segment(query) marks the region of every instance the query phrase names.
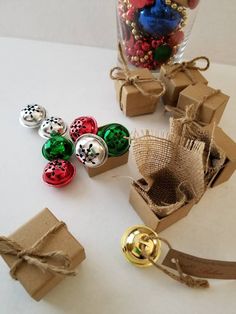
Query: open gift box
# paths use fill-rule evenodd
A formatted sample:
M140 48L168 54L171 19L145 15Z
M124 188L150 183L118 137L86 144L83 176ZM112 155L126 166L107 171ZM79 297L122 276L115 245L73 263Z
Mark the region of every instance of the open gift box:
M225 162L223 166L216 175L214 179L211 184L211 187L215 187L229 180L230 178L233 174L236 169L236 144L220 127L216 127L214 134L214 140L216 145L224 152L226 157Z
M195 202L190 202L185 204L181 207L167 216L165 217L158 217L151 209L149 205L135 187L134 183L131 187L129 201L132 206L144 223L146 225L154 230L158 233L164 230L181 219L185 217L189 213L193 206L194 206Z

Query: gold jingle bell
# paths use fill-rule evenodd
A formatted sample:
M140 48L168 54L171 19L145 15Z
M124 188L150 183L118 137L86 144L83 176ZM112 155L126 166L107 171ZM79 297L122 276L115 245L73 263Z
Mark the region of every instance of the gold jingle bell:
M121 239L121 246L124 254L127 260L133 264L140 267L148 267L153 265L148 258L152 259L155 263L157 261L160 255L161 251L161 242L158 238L158 235L151 229L143 225L137 225L131 227L126 230Z

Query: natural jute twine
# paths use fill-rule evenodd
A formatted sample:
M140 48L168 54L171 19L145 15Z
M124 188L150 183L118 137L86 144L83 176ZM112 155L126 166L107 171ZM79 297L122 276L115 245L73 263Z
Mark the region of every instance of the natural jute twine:
M165 106L165 110L168 112L172 113L177 118L181 118L183 124L189 123L193 123L201 126L204 126L208 124L198 120L197 114L200 107L208 100L212 97L217 95L222 91L219 89L216 90L214 90L208 95L203 97L202 101L197 104L192 104L188 106L187 106L185 110L181 109L180 108L167 105Z
M64 222L60 222L54 226L29 248L24 248L17 242L6 237L0 237L0 255L7 255L14 256L17 258L10 270L11 277L17 280L17 276L16 275L17 271L22 264L25 263L29 265L33 265L39 269L44 272L49 272L53 274L57 274L65 276L75 276L77 272L69 270L68 269L70 265L71 261L68 255L61 251L53 251L46 253L40 252L40 248L44 243L48 241L49 236L53 235L62 227L66 226ZM49 259L53 259L60 262L61 266L54 266L48 262Z
M119 42L118 48L119 54L122 64L123 67L115 67L110 70L110 77L112 80L116 80L121 81L123 82L120 88L119 93L119 102L121 110L123 110L122 103L121 104L123 89L126 86L133 86L144 96L157 99L162 96L165 92L165 85L160 81L156 78L152 77L153 78L143 78L138 75L134 75L133 76L132 71L129 70L127 62L125 59L122 49L121 45ZM142 83L146 83L147 82L157 82L161 85L162 89L162 90L159 94L147 92L141 85Z
M180 63L174 63L169 70L165 75L166 77L170 79L174 78L176 74L183 71L194 85L196 83L192 75L190 70L194 70L205 71L209 68L210 64L210 62L208 58L204 56L199 56L189 61ZM200 61L198 60L205 61L206 61L206 63L205 67L202 67L196 66L196 61Z
M142 254L144 257L148 259L153 266L160 270L171 278L183 284L184 284L190 288L207 288L209 287L209 283L207 280L203 279L196 279L189 275L185 275L182 270L181 267L179 260L173 257L173 261L176 265L176 270L177 268L178 275L175 274L154 261L150 256L146 254L145 249L145 244L141 244ZM169 249L172 249L172 247L168 241L166 239L159 237L146 236L143 240L145 241L150 240L159 240L163 242L167 245Z

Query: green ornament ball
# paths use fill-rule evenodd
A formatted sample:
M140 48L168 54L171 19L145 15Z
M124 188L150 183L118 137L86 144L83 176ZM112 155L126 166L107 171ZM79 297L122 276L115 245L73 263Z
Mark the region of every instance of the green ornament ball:
M165 62L171 57L172 53L172 49L169 45L165 44L164 45L160 45L159 48L158 46L154 52L154 57L155 61L160 62L160 63Z
M42 153L45 158L50 161L52 160L59 159L67 160L70 158L74 151L74 144L69 140L58 134L52 134L50 139L48 139L45 143L42 148Z
M108 152L109 156L116 157L120 156L127 152L128 151L130 146L129 139L130 135L128 130L122 125L117 123L113 123L108 125L107 125L98 131L98 135L103 138L106 143L108 148Z

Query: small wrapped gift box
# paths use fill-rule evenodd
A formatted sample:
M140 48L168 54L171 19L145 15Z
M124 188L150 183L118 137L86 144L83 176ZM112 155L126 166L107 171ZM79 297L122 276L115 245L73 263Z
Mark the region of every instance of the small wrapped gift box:
M199 70L192 68L183 68L182 65L184 64L178 64L168 65L162 65L160 72L160 80L164 83L166 90L165 94L163 96L163 100L165 105L169 105L176 106L180 92L190 85L192 85L200 82L206 85L209 84L205 77L201 74ZM191 61L186 64L190 64L191 67L192 65Z
M106 162L102 165L98 167L94 168L85 167L89 176L89 177L93 177L97 175L101 174L105 172L121 166L127 163L128 163L129 155L129 151L126 152L126 153L120 156L115 157L109 156Z
M84 249L81 245L72 235L67 229L66 225L60 221L46 208L7 238L1 237L0 246L2 257L11 269L11 273L12 277L20 281L20 282L31 297L38 301L42 298L53 288L67 275L75 275L74 269L85 259L85 253ZM8 252L8 254L2 254L3 250Z
M220 127L216 127L214 134L214 139L217 146L221 148L224 152L226 156L226 159L224 164L215 177L211 185L211 187L215 187L229 180L230 178L233 174L236 169L236 144Z
M195 202L191 202L187 203L177 210L173 212L169 215L165 217L158 217L151 209L149 205L135 187L135 185L131 186L129 202L140 217L144 223L146 225L154 230L158 233L164 230L181 219L185 217L189 213L193 206L194 206Z
M197 113L196 120L205 124L209 124L215 122L218 124L222 116L229 98L230 97L223 93L219 90L216 90L202 83L197 83L199 84L189 86L180 93L177 105L178 109L185 110L187 106L193 104L197 106Z
M156 79L148 69L138 69L130 71L128 75L121 71L117 72L113 77L115 84L117 99L120 105L121 110L123 111L125 115L130 117L135 116L153 113L160 101L160 98L164 92L164 87L160 81Z

